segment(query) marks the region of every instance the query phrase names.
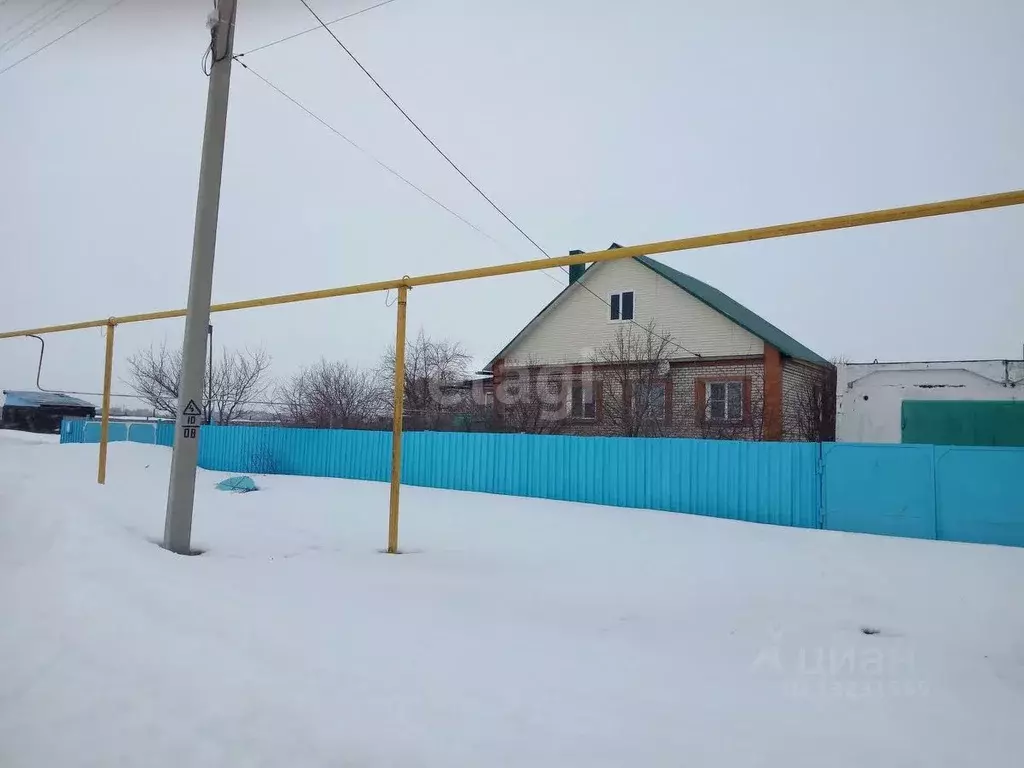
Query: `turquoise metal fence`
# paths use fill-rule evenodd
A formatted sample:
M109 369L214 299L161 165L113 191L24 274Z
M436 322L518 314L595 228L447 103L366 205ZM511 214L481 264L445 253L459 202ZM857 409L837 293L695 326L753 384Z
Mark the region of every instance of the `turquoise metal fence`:
M838 530L956 541L1024 546L1024 495L1019 484L1024 476L1024 449L1014 448L914 445L832 444L824 446L824 528Z
M659 439L598 438L447 432L414 432L404 435L402 482L410 485L696 513L750 521L809 527L818 526L817 445ZM383 481L389 478L391 434L387 432L214 426L201 428L200 465L205 468L233 472L292 474Z
M817 478L818 446L812 444L520 435L505 434L413 432L404 436L402 482L411 485L693 513L741 520L812 528L819 527L820 485ZM218 426L203 426L200 433L199 463L202 468L230 472L285 474L386 481L390 472L391 432ZM61 442L98 442L98 423L65 421ZM154 442L153 438L133 429L111 430L111 440ZM156 444L169 445L173 443L173 424L156 424Z
M127 422L111 421L109 429L109 440L113 442L127 441L161 445L169 447L173 445L173 423L161 421ZM60 439L62 443L98 443L100 438L100 422L95 420L65 419L62 423Z
M1024 495L1021 484L1024 479L1024 448L935 446L936 522L937 537L947 540L983 543L999 543L1024 547Z
M701 514L747 521L817 528L819 516L819 484L816 477L817 444L764 443L656 438L594 438L530 435L414 432L406 434L403 449L403 482L414 485Z
M86 422L82 420L70 419L63 419L60 434L60 440L61 444L72 443L84 443L92 441L85 440L85 432Z
M672 439L612 438L466 433L415 432L404 435L402 482L411 485L692 513L762 523L899 536L1024 546L1024 496L1018 488L1024 473L1024 449L912 445L773 443ZM213 426L201 428L199 463L203 468L228 472L291 474L379 481L388 480L391 444L390 432ZM111 424L111 439L172 445L173 423ZM97 442L99 433L97 422L64 421L61 442Z
M885 445L846 443L823 444L824 469L823 478L824 527L834 530L936 539L934 466L933 447L926 445Z
M199 465L204 468L232 472L299 475L383 481L390 477L391 432L373 431L325 430L270 427L203 426L200 432Z

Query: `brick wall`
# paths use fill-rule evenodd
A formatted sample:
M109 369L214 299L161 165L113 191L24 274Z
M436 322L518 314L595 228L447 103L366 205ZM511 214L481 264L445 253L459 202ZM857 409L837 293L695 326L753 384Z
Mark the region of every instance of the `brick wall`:
M834 423L835 404L834 371L824 367L790 359L783 361L782 373L783 389L782 439L790 441L834 440ZM824 413L815 417L815 407L824 408Z
M765 417L765 376L764 357L758 357L673 362L665 378L668 415L663 423L643 434L650 436L664 436L721 439L770 440ZM613 376L599 366L569 366L565 367L537 367L530 369L528 379L532 388L550 383L555 391L560 391L561 404L548 408L559 413L558 426L544 431L585 436L615 436L624 434L622 427L609 418L605 404L611 398L621 398L620 386ZM818 436L810 431L814 422L806 413L812 389L826 382L825 397L834 397L827 388L829 369L786 358L781 361L781 434L775 438L788 441L817 440ZM744 388L744 416L739 422L714 422L707 417L708 386L713 382L742 381ZM594 382L597 418L591 419L573 418L570 411L571 382ZM819 427L825 440L834 439L834 420L829 424L827 420ZM527 369L507 369L503 375L513 379Z
M762 356L710 361L706 360L673 362L665 376L667 414L665 420L644 433L650 436L760 440L763 434L764 390L764 365ZM600 366L569 366L564 368L552 367L529 368L528 380L533 391L539 386L550 385L561 392L561 405L550 409L560 411L561 419L557 428L549 431L586 436L615 436L624 434L623 428L609 417L607 404L610 398L621 398L621 389L614 375L602 370ZM714 422L699 415L707 412L708 387L711 383L737 381L743 384L743 419L731 422ZM595 387L596 419L576 419L571 416L569 401L573 381L592 381ZM506 369L503 374L507 380L522 380L527 369Z
M759 357L719 361L705 361L672 364L673 402L673 434L679 437L741 439L760 439L762 432L761 418L763 413L764 375L763 359ZM731 423L716 423L701 414L707 412L707 386L716 381L739 381L744 383L744 416L741 422Z

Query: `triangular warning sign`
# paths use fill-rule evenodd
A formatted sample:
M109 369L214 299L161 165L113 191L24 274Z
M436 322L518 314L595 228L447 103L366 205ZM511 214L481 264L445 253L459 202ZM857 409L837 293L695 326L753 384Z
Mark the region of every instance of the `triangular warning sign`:
M183 412L184 415L193 416L198 416L202 414L201 408L199 408L194 400L190 400Z

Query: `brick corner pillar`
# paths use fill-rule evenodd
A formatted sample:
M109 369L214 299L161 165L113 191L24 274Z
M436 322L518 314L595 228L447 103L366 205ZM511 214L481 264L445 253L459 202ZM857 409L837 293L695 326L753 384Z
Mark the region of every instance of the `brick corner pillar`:
M782 437L782 364L781 355L778 349L766 343L764 347L763 423L763 440L768 441L780 441Z
M492 376L493 405L496 417L501 418L503 414L504 391L502 385L503 381L504 365L503 359L499 358L493 361L491 372Z

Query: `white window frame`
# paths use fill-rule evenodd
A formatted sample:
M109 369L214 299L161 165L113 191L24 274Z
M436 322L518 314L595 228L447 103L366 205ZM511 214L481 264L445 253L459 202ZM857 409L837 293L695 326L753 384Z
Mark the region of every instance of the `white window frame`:
M636 318L637 298L637 292L631 288L625 288L611 292L607 296L607 304L609 307L609 312L606 316L607 322L613 324L633 322ZM633 296L633 317L629 319L622 319L622 301L621 296L626 293L631 293ZM619 296L619 309L620 319L611 319L612 296Z
M709 421L719 423L730 423L741 422L745 416L745 382L741 379L731 380L721 381L710 381L705 383L705 401L706 417ZM712 415L712 388L716 386L722 386L724 398L723 407L724 418L717 418ZM738 386L740 393L739 403L740 413L736 415L729 414L729 404L728 389L730 385Z
M594 382L579 381L572 381L569 393L569 414L570 418L578 420L595 421L597 416L597 408L596 385ZM582 389L580 414L578 416L575 410L575 392L577 388ZM593 406L593 415L587 415L586 413L588 404ZM586 397L588 391L591 396L589 403Z

